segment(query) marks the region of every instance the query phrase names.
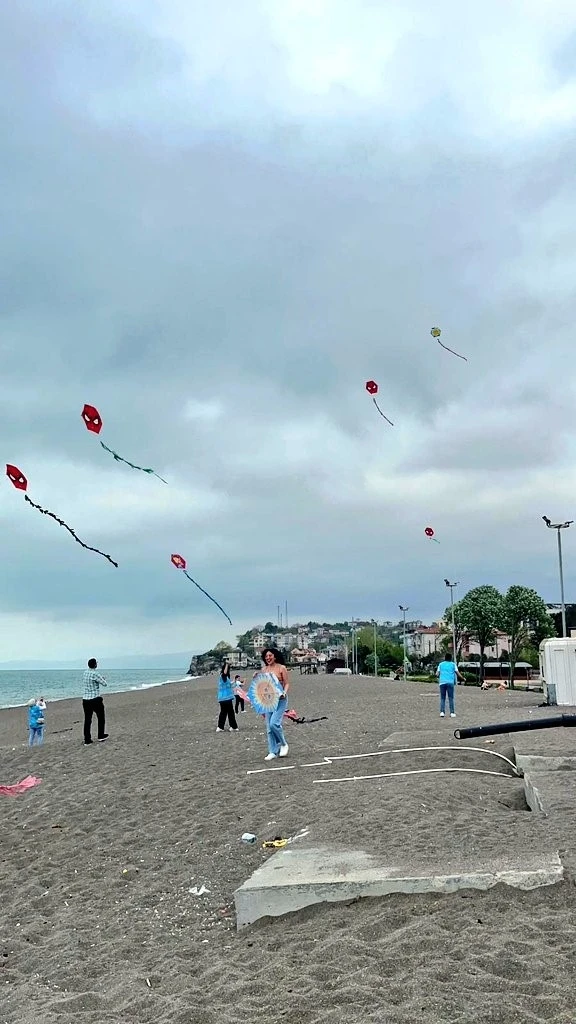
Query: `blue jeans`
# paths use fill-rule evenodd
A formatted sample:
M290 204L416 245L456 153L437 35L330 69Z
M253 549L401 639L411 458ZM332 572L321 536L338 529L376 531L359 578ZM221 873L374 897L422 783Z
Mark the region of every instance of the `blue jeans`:
M448 697L450 712L452 715L455 711L454 702L455 683L440 683L440 712L444 714L445 710L446 697Z
M287 745L282 726L284 712L287 706L286 698L281 698L276 709L272 712L266 714L266 721L268 745L269 753L278 756L281 746Z
M28 745L32 746L36 743L40 746L43 742L44 727L37 727L35 728L29 728L29 734Z

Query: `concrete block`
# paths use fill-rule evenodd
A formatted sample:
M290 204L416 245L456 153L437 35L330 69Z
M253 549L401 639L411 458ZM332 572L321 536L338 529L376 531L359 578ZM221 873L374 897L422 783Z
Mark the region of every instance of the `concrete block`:
M476 863L391 866L363 851L351 850L334 850L328 846L295 850L282 850L275 854L234 893L238 931L265 917L278 917L316 904L401 893L453 892L460 889L488 890L499 883L526 890L556 884L564 878L564 871L558 852L522 853L515 858L497 860L479 859Z

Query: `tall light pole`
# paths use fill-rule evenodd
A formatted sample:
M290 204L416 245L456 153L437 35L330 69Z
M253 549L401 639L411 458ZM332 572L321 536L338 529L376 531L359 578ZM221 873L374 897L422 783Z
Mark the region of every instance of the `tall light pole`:
M374 657L374 675L376 679L378 673L377 654L377 624L376 620L373 620L373 635Z
M542 518L548 528L557 531L558 556L559 560L559 572L560 580L561 602L562 624L562 634L565 638L567 634L566 613L564 591L563 570L561 535L561 530L569 528L575 521L567 521L563 523L552 523L548 517L544 516Z
M451 582L445 578L445 585L450 589L451 597L451 621L452 633L453 655L455 665L457 668L457 657L456 636L454 610L454 601L453 592L455 587L459 585L459 582Z
M410 608L407 606L400 606L399 604L399 608L402 613L403 617L403 681L406 682L406 665L407 661L406 638L406 613Z

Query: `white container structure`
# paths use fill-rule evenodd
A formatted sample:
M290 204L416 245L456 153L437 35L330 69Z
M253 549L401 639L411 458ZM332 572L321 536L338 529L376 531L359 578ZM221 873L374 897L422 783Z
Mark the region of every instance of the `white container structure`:
M566 638L547 639L541 642L539 650L540 672L545 697L549 705L576 706L576 637Z

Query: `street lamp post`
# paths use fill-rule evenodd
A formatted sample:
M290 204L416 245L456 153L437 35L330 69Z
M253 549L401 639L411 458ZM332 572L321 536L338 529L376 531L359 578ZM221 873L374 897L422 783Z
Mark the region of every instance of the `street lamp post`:
M564 591L563 568L561 534L560 530L569 528L575 521L567 521L563 523L552 523L548 517L544 516L542 518L548 528L557 531L558 556L559 562L559 571L561 598L562 632L565 638L567 634L566 613Z
M451 597L451 622L452 632L453 654L455 666L457 667L457 659L456 636L454 610L454 601L453 592L455 587L460 584L457 582L451 582L447 579L444 580L446 586L450 589Z
M407 606L400 606L399 604L399 608L402 613L403 617L403 681L406 682L406 664L407 660L406 639L406 613L410 608Z
M374 657L374 677L376 678L378 673L377 654L377 624L376 620L373 620L373 635Z

